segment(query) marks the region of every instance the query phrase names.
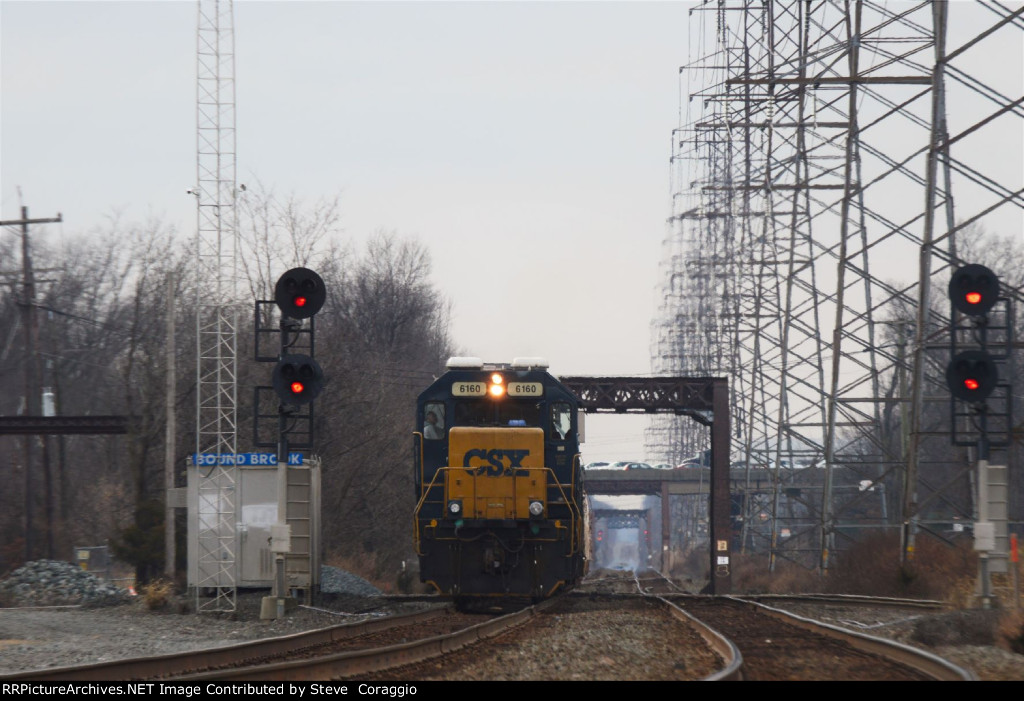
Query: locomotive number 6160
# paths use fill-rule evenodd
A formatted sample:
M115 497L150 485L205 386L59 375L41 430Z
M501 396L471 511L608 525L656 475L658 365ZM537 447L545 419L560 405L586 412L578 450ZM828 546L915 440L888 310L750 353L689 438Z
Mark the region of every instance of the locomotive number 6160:
M419 559L420 579L451 597L460 608L504 606L540 600L573 587L585 573L583 473L579 446L583 439L584 422L578 398L547 371L547 362L537 358L517 358L510 364L486 364L478 358L451 358L446 372L418 396L414 459L416 502L414 513L414 543Z

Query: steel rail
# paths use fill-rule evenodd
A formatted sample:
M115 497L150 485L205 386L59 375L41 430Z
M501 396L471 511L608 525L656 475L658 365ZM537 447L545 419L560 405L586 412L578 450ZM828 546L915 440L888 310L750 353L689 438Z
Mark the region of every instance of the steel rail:
M253 666L233 668L173 677L174 681L206 681L223 680L256 681L319 681L375 672L394 667L415 663L438 657L500 634L525 623L558 599L549 599L540 603L452 633L395 645L346 652L314 658Z
M175 678L175 681L312 681L344 678L373 673L404 665L414 664L441 657L528 623L544 610L556 606L562 598L556 597L527 608L453 633L387 647L354 651L307 660L301 660L243 668L219 670ZM734 644L669 601L657 598L674 619L694 630L723 662L723 668L703 679L708 681L741 679L742 658Z
M427 622L448 612L445 607L414 613L383 617L342 624L305 632L230 645L155 656L137 657L92 664L41 669L0 676L1 681L99 681L168 678L213 667L237 664L242 660L285 654L301 649L345 640L398 627Z
M845 642L856 649L866 653L885 657L912 668L938 681L978 681L977 677L972 671L964 669L944 659L923 650L894 641L867 635L803 617L753 601L736 597L722 597L752 606L777 619L815 633Z
M673 617L691 626L705 642L723 661L723 666L721 670L703 679L703 681L743 681L743 657L738 647L733 642L717 631L685 611L670 600L659 595L646 595L656 599L666 605Z
M842 641L863 652L888 658L918 671L938 681L976 681L977 677L974 673L926 651L894 641L865 634L807 618L761 603L762 600L802 602L821 604L863 605L939 609L946 608L941 601L855 595L809 594L797 595L728 596L723 598L756 607L774 618L818 634ZM705 638L715 651L725 659L729 659L717 639L721 638L734 648L734 644L719 633L680 608L681 613L693 620L698 630L710 630L715 636ZM742 658L738 648L735 653L738 658L735 671L723 670L721 679L742 680ZM634 577L639 593L664 601L677 608L669 597L674 595L647 594L643 589L639 577ZM669 585L675 587L671 579L662 573L654 572ZM675 595L675 598L686 598L693 595Z
M638 573L634 573L634 582L638 592L641 596L659 601L668 608L673 617L691 626L705 642L723 661L723 668L702 680L704 681L743 681L743 660L741 652L735 643L713 628L684 610L665 596L647 592ZM679 588L671 578L661 571L651 570L656 576L651 578L665 583L677 592Z
M786 602L851 605L865 605L885 607L889 606L899 608L916 608L932 610L940 610L948 607L944 602L936 600L887 597L879 597L863 595L823 594L758 594L756 595L738 595L734 598L760 603L769 602Z

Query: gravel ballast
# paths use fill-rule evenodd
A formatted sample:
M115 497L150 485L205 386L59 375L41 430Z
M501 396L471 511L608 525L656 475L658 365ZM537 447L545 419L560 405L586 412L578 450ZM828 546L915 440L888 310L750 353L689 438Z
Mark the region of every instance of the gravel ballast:
M232 644L265 637L283 635L388 613L388 606L374 586L353 574L327 567L322 574L324 590L330 592L330 607L298 607L281 620L260 621L260 601L267 592L242 593L234 614L188 612L188 601L181 598L158 610L149 610L142 598L112 587L67 563L48 561L44 564L30 563L0 582L0 595L8 608L0 609L0 675L53 667L85 664L128 657L149 656ZM965 629L962 615L948 612L914 615L901 621L875 621L868 633L882 637L892 637L933 652L975 672L981 680L1024 680L1024 657L971 636L942 635L942 631ZM849 625L859 613L853 609L839 616L834 611L829 622ZM563 679L586 678L567 668ZM801 607L800 615L816 617L812 611ZM33 608L60 604L65 608ZM928 644L922 643L922 634L927 633Z
M240 592L235 613L192 613L192 600L181 597L170 600L162 607L151 611L143 596L136 596L66 562L44 560L27 563L0 583L0 598L7 607L0 610L0 676L37 669L79 665L130 657L151 656L226 645L267 637L280 636L384 614L378 588L358 576L333 567L322 567L322 590L330 595L331 608L299 606L280 620L259 620L260 604L267 591Z

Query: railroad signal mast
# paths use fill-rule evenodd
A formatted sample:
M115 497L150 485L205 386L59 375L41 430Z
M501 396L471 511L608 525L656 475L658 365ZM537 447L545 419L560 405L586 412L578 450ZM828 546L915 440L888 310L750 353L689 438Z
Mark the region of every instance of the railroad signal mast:
M978 447L980 458L987 459L990 446L1003 447L1009 444L1010 414L1011 405L1008 386L1000 381L1000 365L1010 362L1012 342L1012 316L1008 298L1000 296L999 278L987 267L977 264L967 264L955 270L949 281L951 358L946 369L946 379L951 395L951 421L954 446Z
M272 386L281 402L279 409L281 420L279 432L279 456L287 456L287 428L284 418L295 411L296 407L311 404L323 388L324 380L323 371L313 357L315 336L314 316L322 307L326 299L326 290L323 281L317 273L305 268L293 268L280 277L275 287L275 302L281 312L280 333L280 356L272 374ZM298 333L304 319L309 319L309 355L289 353L293 342L292 332ZM312 443L312 423L310 423L309 443Z
M256 447L276 447L278 474L278 494L277 523L271 527L271 550L276 565L272 595L263 599L260 617L266 619L279 618L284 615L289 584L288 561L302 555L293 550L289 510L289 454L292 449L311 451L313 447L314 425L313 402L323 389L325 382L323 370L314 358L315 346L315 316L326 300L326 289L322 278L312 270L300 267L285 272L276 283L273 300L257 300L255 306L256 344L255 359L261 362L274 362L270 386L256 386L254 400L254 431L253 442ZM275 356L262 355L259 342L267 334L276 334L278 343ZM277 430L273 442L260 435L261 419L276 419ZM277 306L280 318L276 329L260 322L271 315L260 313L271 305ZM261 398L270 390L274 396L262 403L276 403L276 410L261 409Z
M977 519L974 525L974 547L979 553L978 592L982 606L988 608L992 600L991 572L1007 572L1006 556L1008 551L1007 467L989 464L991 448L1009 447L1012 424L1011 390L1007 382L1000 383L1000 375L1010 379L1013 375L1009 365L1012 359L1013 317L1010 298L1001 296L999 279L987 266L968 264L955 270L949 282L951 358L946 371L946 379L951 395L951 433L953 445L975 448L977 464ZM969 343L975 347L958 351L958 341ZM958 321L958 313L967 321Z
M288 270L276 282L273 300L257 300L255 308L256 344L255 359L260 362L274 362L270 385L255 387L253 444L257 447L276 447L279 462L286 462L290 450L310 451L313 447L313 401L321 392L325 383L323 370L315 359L315 316L326 302L326 287L321 277L314 271L301 267ZM273 442L260 432L261 419L277 418L277 433ZM281 317L277 327L267 326L261 321L269 316L260 312L270 305L276 305ZM261 353L261 339L269 334L277 336L277 348L274 356ZM260 409L268 403L261 400L271 389L278 400L274 411Z

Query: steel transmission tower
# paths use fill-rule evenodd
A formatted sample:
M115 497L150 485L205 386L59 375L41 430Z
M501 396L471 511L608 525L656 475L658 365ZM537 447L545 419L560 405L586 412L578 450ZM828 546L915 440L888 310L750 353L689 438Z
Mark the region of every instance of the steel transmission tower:
M662 258L662 302L652 327L652 369L655 374L727 375L732 393L733 479L743 482L741 547L792 559L827 571L832 553L865 529L901 529L906 522L927 526L928 504L971 514L971 506L950 485L966 484L966 460L949 446L944 372L949 311L942 302L951 267L980 224L1018 236L1022 200L1020 72L991 73L995 46L1016 46L1015 65L1019 65L1023 10L996 2L965 3L774 0L707 0L690 11L690 63L680 70L685 117L673 135L672 172L673 210ZM678 460L707 446L702 431L680 421L665 420L648 430L648 452ZM992 143L1013 154L1014 166L997 172ZM955 45L946 36L957 27Z
M195 192L198 201L197 254L197 351L196 456L214 456L211 465L197 464L198 496L196 611L233 611L236 606L236 553L237 469L233 464L220 464L219 456L234 456L237 451L237 324L239 318L236 285L238 277L236 211L236 149L233 8L231 0L199 0L197 42L197 187Z

